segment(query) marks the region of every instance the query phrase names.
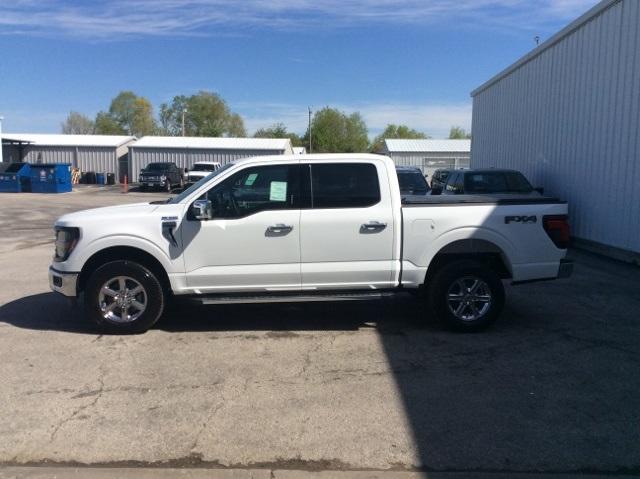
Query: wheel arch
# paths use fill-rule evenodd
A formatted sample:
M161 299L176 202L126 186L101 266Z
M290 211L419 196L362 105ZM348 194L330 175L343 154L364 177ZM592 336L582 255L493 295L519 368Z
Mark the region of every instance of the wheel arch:
M424 284L428 283L430 278L443 266L453 261L466 259L473 260L488 266L498 274L501 279L508 279L512 277L512 272L511 263L508 256L502 248L493 242L485 239L468 238L454 241L444 246L434 255L429 264L425 277Z
M144 266L154 273L160 282L165 292L170 293L171 291L170 281L167 273L160 261L151 254L139 248L128 246L116 246L103 249L94 253L84 264L79 274L77 287L79 292L83 291L92 272L102 265L112 261L122 260L135 262Z

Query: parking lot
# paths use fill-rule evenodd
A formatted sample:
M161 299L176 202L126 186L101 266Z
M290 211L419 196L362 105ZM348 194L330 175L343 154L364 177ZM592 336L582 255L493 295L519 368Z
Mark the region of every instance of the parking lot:
M599 472L640 473L640 268L577 252L570 252L577 264L573 279L507 288L507 305L502 319L487 333L464 335L446 331L433 321L419 299L409 297L370 303L327 303L300 305L195 306L178 301L150 332L135 336L101 336L84 322L78 309L48 290L47 271L53 252L52 224L57 216L78 209L164 198L163 193L121 193L118 188L85 187L63 195L2 194L0 213L0 270L4 279L0 295L0 400L0 462L6 465L71 464L320 470L412 470L468 472Z

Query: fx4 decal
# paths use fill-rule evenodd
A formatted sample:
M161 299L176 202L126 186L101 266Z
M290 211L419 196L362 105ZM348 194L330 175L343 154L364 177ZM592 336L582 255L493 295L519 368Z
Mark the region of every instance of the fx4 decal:
M537 216L506 216L505 219L505 223L508 224L514 223L527 224L532 224L537 223Z

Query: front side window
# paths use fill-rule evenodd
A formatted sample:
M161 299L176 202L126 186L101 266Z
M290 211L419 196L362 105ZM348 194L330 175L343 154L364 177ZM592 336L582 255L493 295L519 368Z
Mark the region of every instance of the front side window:
M326 208L352 208L372 206L381 200L378 176L375 165L368 163L329 163L327 164L311 164L311 192L312 200L311 205L313 209Z
M295 207L294 202L298 195L299 183L298 165L272 165L247 168L235 174L207 192L207 198L212 202L213 217L217 219L231 219L244 217L267 210L291 209Z

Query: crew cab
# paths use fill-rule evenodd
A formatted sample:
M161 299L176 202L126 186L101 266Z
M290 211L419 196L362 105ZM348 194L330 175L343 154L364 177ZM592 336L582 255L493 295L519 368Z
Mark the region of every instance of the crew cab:
M173 187L184 187L184 179L182 170L174 163L170 162L149 163L140 173L139 178L140 189L144 191L148 188L160 188L170 192Z
M207 176L212 172L220 168L221 164L218 162L204 161L199 162L195 162L189 170L185 170L186 176L186 184L189 185L194 183Z
M49 271L51 289L72 298L82 295L86 316L107 332L130 333L145 331L157 321L171 296L189 296L209 305L251 302L295 302L373 299L406 292L423 292L431 312L452 327L466 331L483 329L498 317L504 304L503 279L518 283L570 276L573 264L564 260L569 239L566 203L547 197L425 196L402 199L393 161L385 156L363 154L254 157L227 164L167 201L108 207L66 214L57 220L55 257Z

